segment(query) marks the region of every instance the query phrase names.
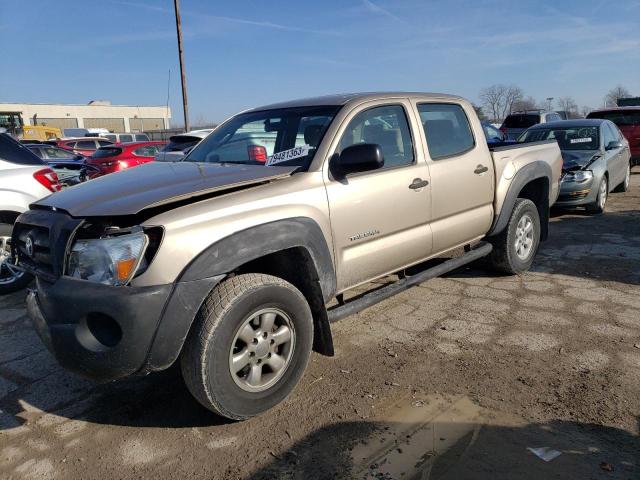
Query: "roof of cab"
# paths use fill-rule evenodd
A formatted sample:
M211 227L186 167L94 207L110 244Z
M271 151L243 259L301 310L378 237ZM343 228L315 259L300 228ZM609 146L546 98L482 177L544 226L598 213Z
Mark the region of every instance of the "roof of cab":
M466 101L461 97L452 95L436 93L408 92L366 92L362 93L351 93L337 94L299 99L271 104L247 110L250 112L283 108L288 108L318 106L342 106L351 103L359 103L370 100L376 100L388 98L416 98L423 99L428 98L452 101Z

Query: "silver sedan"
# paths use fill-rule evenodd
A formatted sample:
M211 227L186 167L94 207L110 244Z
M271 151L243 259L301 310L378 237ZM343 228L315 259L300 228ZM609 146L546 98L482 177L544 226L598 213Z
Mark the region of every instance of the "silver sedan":
M592 213L603 213L609 192L622 192L628 189L630 176L631 158L628 142L612 121L600 119L582 119L546 123L534 126L523 133L519 140L521 142L530 142L554 139L558 142L563 156L563 172L559 196L555 206L564 207L582 206Z

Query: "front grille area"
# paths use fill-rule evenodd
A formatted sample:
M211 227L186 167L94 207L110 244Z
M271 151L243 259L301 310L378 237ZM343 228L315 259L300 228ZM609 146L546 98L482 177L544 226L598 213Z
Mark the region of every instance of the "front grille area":
M20 216L14 226L12 236L12 254L18 260L18 264L28 271L48 281L53 281L63 274L65 256L68 240L82 220L75 219L66 214L50 210L42 210L38 209L28 211Z

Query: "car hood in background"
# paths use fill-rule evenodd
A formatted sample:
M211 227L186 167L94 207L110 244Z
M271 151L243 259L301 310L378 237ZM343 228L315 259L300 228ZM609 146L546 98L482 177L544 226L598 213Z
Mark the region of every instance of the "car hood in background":
M136 214L146 209L240 187L253 185L278 178L289 176L297 167L287 167L196 163L192 162L164 163L151 162L138 167L102 177L52 195L35 203L36 206L51 207L65 211L75 217L106 216L115 216Z
M571 170L580 169L586 167L596 156L600 156L601 152L598 150L586 150L582 151L572 150L562 150L563 164L563 170Z

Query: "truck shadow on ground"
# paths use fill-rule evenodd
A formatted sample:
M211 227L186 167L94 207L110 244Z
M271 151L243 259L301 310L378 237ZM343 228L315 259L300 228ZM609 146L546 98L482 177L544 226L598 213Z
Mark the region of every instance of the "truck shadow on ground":
M631 285L640 285L640 210L606 212L600 215L594 215L578 210L554 211L554 217L551 223L548 240L542 243L532 269L533 271L571 276L600 281L614 281ZM473 276L482 277L494 277L498 274L490 269L483 259L469 266L452 272L446 276L456 278Z
M284 478L312 480L347 479L401 479L405 480L466 479L531 479L554 478L577 479L593 478L628 479L640 474L640 438L626 431L612 427L569 421L555 420L547 423L534 423L521 426L445 423L430 426L438 431L436 435L421 440L418 434L424 425L408 424L400 426L384 422L346 422L330 425L315 431L275 458L271 463L253 473L249 478L260 479ZM528 450L529 446L533 448L548 447L561 454L547 463ZM403 433L399 438L388 431ZM444 449L438 447L440 443L448 445Z

